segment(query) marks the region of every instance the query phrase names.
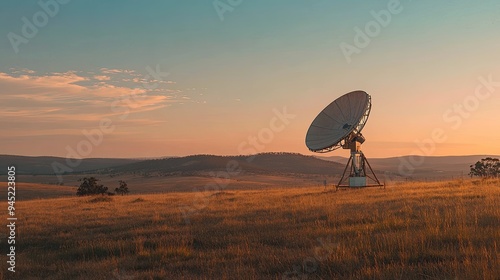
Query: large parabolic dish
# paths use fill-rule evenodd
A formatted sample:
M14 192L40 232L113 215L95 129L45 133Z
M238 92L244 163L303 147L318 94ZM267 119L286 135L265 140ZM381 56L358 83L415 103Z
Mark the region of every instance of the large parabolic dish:
M323 153L335 150L339 148L349 149L351 154L337 186L337 188L342 187L358 187L383 186L372 169L368 161L361 150L361 145L366 141L361 131L365 125L371 110L371 97L364 91L358 90L346 94L338 98L321 111L311 124L306 135L306 144L309 149L314 152Z
M309 149L314 152L328 152L340 148L342 145L350 136L359 134L365 125L371 110L371 97L366 92L358 90L346 94L340 97L328 105L313 121L306 135L306 144Z

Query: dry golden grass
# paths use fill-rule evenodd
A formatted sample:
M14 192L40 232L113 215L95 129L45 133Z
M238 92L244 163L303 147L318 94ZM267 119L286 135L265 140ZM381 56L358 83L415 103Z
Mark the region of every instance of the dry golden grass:
M22 200L45 199L49 198L70 197L75 196L78 187L67 186L51 185L44 184L20 182L16 184L16 200ZM7 182L0 182L0 197L5 198L7 197ZM2 199L5 201L7 199Z
M17 204L18 226L17 277L23 279L307 279L500 279L500 181L456 181L433 183L411 183L389 186L385 189L374 188L355 190L326 191L320 187L244 191L239 190L203 193L173 193L157 195L138 195L106 197L64 198L22 201ZM178 207L185 205L192 210L187 224ZM3 268L2 277L7 275Z
M26 184L38 184L42 183L46 186L56 187L60 190L64 190L64 187L75 187L74 193L76 193L76 188L81 184L78 180L84 177L95 177L99 179L100 183L112 190L119 186L119 180L123 180L127 182L132 193L155 193L178 192L191 191L195 188L201 188L214 182L214 177L212 173L206 173L195 176L184 176L180 175L172 176L146 176L130 174L115 176L100 174L72 174L62 176L64 185L59 187L56 175L21 175L17 176L17 181ZM335 182L339 180L339 176L333 176L294 174L281 174L269 175L261 174L243 173L228 179L220 175L219 180L225 180L228 189L241 190L298 187L308 187L312 185L322 186L325 179L331 182ZM6 177L3 182L7 181Z

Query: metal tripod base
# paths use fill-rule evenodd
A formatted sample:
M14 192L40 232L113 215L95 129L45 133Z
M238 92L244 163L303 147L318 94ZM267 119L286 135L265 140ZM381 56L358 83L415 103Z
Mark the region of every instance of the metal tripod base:
M385 185L381 184L363 153L358 150L353 150L349 159L347 163L341 178L336 188L351 188L374 187L381 187ZM369 184L367 179L370 179L373 183ZM349 169L349 176L347 174Z

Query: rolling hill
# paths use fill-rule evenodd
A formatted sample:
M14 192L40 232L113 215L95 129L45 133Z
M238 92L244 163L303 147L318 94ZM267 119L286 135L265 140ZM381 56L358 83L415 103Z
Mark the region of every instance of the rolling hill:
M7 155L0 155L0 166L8 166L12 165L16 166L17 174L34 175L46 175L55 174L52 165L55 162L66 165L66 159L61 157L41 156L29 156ZM78 166L71 168L76 172L81 172L117 166L133 163L140 160L134 159L126 159L104 158L90 158L86 159L83 159Z
M206 176L213 172L226 171L229 163L249 174L287 176L294 175L298 176L309 175L329 176L338 177L344 169L347 158L335 156L329 157L321 157L307 156L295 153L263 153L250 156L233 156L199 155L154 159L111 159L95 158L83 159L73 172L65 175L100 174L113 177L121 175L138 175L142 177L169 176L187 177L192 176ZM381 180L399 180L412 179L416 180L435 179L449 179L468 175L470 165L487 156L483 155L472 155L470 156L447 156L419 157L409 156L386 158L369 158L370 163ZM18 175L46 175L39 178L25 178L27 182L38 183L54 183L57 179L52 168L54 161L65 165L66 159L58 157L37 157L6 155L0 155L0 164L4 166L16 165Z
M280 186L285 187L294 187L312 185L322 185L325 179L331 182L336 181L335 176L341 173L344 167L338 163L326 161L310 156L288 153L267 153L250 156L231 156L197 155L174 158L152 159L128 162L121 160L96 161L96 159L83 159L78 172L67 173L61 176L54 174L38 175L42 172L52 171L50 165L53 161L64 162L64 158L24 158L15 165L24 172L31 169L32 175L19 175L17 178L19 182L35 184L60 185L74 187L80 184L79 179L88 176L94 176L111 189L117 186L119 180L125 180L134 193L153 193L179 191L191 191L195 188L203 188L214 182L220 183L222 179L226 189L260 189ZM237 174L233 173L228 176L228 165L234 166L234 170L242 170ZM10 164L10 160L3 159ZM116 162L120 165L111 165Z
M484 158L489 157L499 158L500 156L482 155L470 155L468 156L407 156L384 158L368 158L369 162L374 169L381 170L385 173L392 174L401 178L408 178L420 180L423 179L450 179L463 176L467 177L470 170L469 166ZM349 159L338 156L332 156L330 157L320 157L318 158L343 164Z
M329 174L342 172L344 166L340 163L325 161L312 156L307 156L294 153L265 153L249 156L227 156L205 155L196 155L184 157L149 160L127 164L111 168L105 168L97 170L98 173L156 173L164 175L194 175L217 171L227 171L228 165L235 165L235 169L239 168L246 173L267 174Z

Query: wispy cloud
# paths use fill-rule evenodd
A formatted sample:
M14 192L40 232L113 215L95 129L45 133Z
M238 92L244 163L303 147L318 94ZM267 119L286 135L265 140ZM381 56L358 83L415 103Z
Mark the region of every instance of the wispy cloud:
M134 70L124 69L117 69L101 68L100 71L105 74L117 74L124 73L131 74L136 72Z
M111 79L109 76L101 75L98 75L94 76L94 79L101 81L107 81Z
M56 112L60 110L59 108L55 108L39 109L35 108L20 110L18 110L10 108L4 108L0 109L0 116L5 117L18 117L16 118L23 117L27 117L35 115L40 115L48 113Z
M105 117L116 117L126 111L128 117L122 121L123 125L134 126L154 125L160 123L152 117L149 118L142 114L139 122L132 114L157 110L166 107L169 102L174 102L172 96L137 86L121 85L112 84L113 80L107 75L69 72L38 75L33 71L23 69L15 72L5 73L0 72L0 89L2 93L0 100L3 106L0 110L0 116L4 121L0 127L10 126L16 130L13 124L20 128L19 133L23 135L30 134L25 129L31 125L33 135L40 135L46 132L62 131L59 128L67 126L68 122L72 122L73 129L77 131ZM101 72L118 73L133 73L132 70L105 69ZM41 128L35 124L44 122L52 125ZM124 110L115 110L120 107Z

